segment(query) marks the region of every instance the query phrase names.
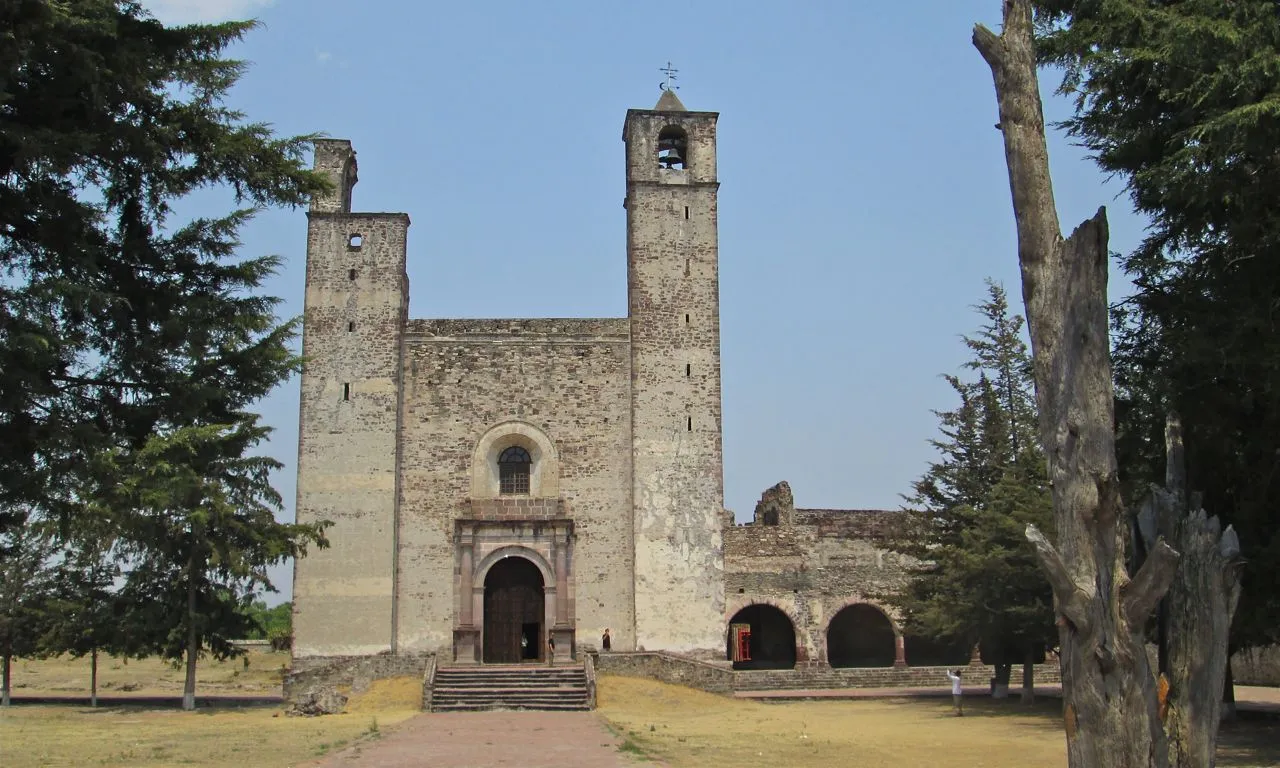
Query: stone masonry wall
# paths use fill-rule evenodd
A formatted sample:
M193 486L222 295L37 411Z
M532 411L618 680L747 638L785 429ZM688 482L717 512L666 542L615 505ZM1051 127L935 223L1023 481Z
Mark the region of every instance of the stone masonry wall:
M571 566L578 637L597 637L609 626L620 649L634 644L630 476L630 353L627 321L618 319L552 319L544 320L410 320L403 363L405 387L401 430L402 472L398 614L398 646L409 651L442 649L441 658L448 661L456 615L454 521L460 518L511 519L508 505L515 504L517 518L543 518L551 515L572 520L575 536ZM524 424L545 434L553 444L559 477L545 478L530 497L518 499L472 499L475 462L495 459L475 456L481 437L504 424ZM538 488L554 488L554 498L537 498Z
M400 344L408 297L405 263L408 217L403 214L351 214L340 172L354 173L354 154L346 142L329 141L317 144L316 168L330 172L339 189L333 197L316 199L309 214L303 352L307 359L302 373L296 520L303 523L326 519L335 523L328 533L329 549L312 549L294 566L294 657L372 654L392 650L394 546L396 510L396 428L399 402Z
M895 612L876 597L900 589L906 582L908 560L875 546L896 513L860 510L824 510L786 509L792 494L784 482L766 492L753 523L725 529L724 544L727 624L739 610L754 604L768 604L780 609L790 618L796 633L798 662L825 662L827 626L839 611L849 605L863 603L875 606L891 618ZM765 519L778 519L778 525L765 525Z
M716 113L630 110L624 126L627 160L628 295L632 345L631 386L633 432L636 630L638 647L682 651L723 648L723 574L722 545L723 484L718 285L718 223L715 141ZM657 159L658 136L667 126L678 126L688 134L688 169L660 169Z

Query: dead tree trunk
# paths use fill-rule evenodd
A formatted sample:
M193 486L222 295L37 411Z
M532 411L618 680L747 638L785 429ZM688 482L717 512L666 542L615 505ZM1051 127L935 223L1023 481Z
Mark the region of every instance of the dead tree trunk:
M1072 768L1163 768L1168 762L1167 745L1159 717L1155 682L1144 649L1144 624L1174 576L1179 554L1160 541L1131 581L1123 564L1127 527L1119 488L1114 444L1112 371L1109 358L1107 284L1108 253L1105 208L1063 239L1054 203L1034 51L1030 0L1003 0L1003 31L999 37L980 24L975 27L972 40L993 72L1017 229L1024 302L1032 346L1041 438L1048 461L1058 540L1056 547L1031 525L1026 530L1053 590L1059 625L1068 762Z
M1177 415L1169 415L1166 430L1166 488L1152 487L1138 514L1138 529L1149 547L1159 538L1173 540L1182 554L1182 562L1164 600L1161 645L1167 657L1166 680L1169 686L1165 709L1164 728L1168 738L1170 764L1179 768L1211 768L1215 765L1216 737L1221 716L1224 685L1227 673L1229 628L1240 594L1240 551L1238 539L1231 525L1223 532L1217 517L1207 517L1196 494L1188 497L1181 426Z

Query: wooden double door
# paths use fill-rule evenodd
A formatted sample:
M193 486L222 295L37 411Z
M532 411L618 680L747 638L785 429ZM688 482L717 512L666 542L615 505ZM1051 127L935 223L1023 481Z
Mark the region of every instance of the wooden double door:
M483 662L488 663L516 663L537 661L545 658L546 635L544 582L540 571L533 563L522 557L515 556L502 559L490 569L485 579L483 633Z

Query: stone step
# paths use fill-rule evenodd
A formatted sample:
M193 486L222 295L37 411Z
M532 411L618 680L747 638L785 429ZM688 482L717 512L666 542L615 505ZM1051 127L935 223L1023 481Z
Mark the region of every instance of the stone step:
M525 686L570 686L585 685L585 677L575 678L540 679L514 678L484 678L472 677L462 678L437 676L434 683L438 686L483 686L502 685Z
M553 710L587 710L589 697L585 668L581 666L550 667L526 665L443 667L437 669L432 687L430 707L432 711L477 711L501 709Z
M590 709L585 703L579 704L540 704L536 706L485 704L462 703L458 704L450 703L433 704L432 711L437 712L473 712L503 710L568 711L586 711Z

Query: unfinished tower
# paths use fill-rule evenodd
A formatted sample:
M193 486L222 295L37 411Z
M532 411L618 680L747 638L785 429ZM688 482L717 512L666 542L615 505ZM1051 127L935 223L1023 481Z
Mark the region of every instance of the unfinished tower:
M653 110L629 110L625 120L629 315L631 331L631 387L635 564L636 645L649 649L723 651L725 609L722 546L723 493L719 327L716 144L716 112L688 112L672 90L666 90Z
M351 213L351 192L356 180L356 155L346 140L317 140L313 167L329 176L335 192L313 198L308 219L303 355L307 358L301 380L297 506L297 522L332 521L329 549L313 549L295 565L294 606L295 655L303 656L364 655L393 650L398 470L397 452L402 342L408 303L406 244L409 217L401 213Z

